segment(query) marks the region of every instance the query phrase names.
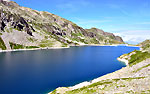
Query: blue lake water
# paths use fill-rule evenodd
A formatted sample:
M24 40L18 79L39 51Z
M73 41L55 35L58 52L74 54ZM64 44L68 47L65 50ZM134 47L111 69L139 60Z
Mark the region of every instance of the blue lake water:
M118 59L116 58L123 54L130 52L134 50L139 50L139 48L137 47L128 47L124 46L112 47L106 46L102 47L94 46L84 46L82 47L73 47L66 49L56 49L42 50L28 51L8 52L4 53L0 53L0 94L41 94L46 93L57 88L58 87L62 87L71 86L79 83L84 81L88 81L106 74L109 73L113 72L120 69L126 65L116 60Z

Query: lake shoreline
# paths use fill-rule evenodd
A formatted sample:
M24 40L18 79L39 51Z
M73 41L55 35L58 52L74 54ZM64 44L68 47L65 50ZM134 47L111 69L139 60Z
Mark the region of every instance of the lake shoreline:
M8 52L21 51L29 51L38 50L51 49L64 49L69 48L74 46L68 46L66 47L49 47L39 48L25 49L18 49L4 50L0 50L0 54L2 52ZM115 46L119 46L119 44L106 45L92 44L84 44L80 45L74 45L78 47L83 46L106 46L110 47ZM125 46L132 47L141 47L139 46L135 46L127 45Z
M0 50L0 54L2 52L9 52L22 51L31 51L38 50L51 49L62 49L71 48L69 47L48 47L44 48L40 48L28 49L18 49L6 50Z
M130 64L128 63L129 61L125 59L121 59L120 57L116 59L119 61L125 63L126 67L127 66Z
M63 94L63 92L75 90L80 88L88 86L92 84L100 81L105 80L108 78L110 77L108 76L113 76L115 74L121 73L119 72L125 70L129 68L128 66L129 64L128 65L128 60L122 59L119 57L116 59L121 62L125 63L126 66L121 68L121 69L115 71L111 73L109 73L94 79L90 81L85 81L80 83L73 86L67 87L59 87L55 89L60 92L57 93ZM117 45L89 45L92 46L119 46ZM137 47L141 48L138 46L134 46L128 45L130 46L127 45L125 46L132 47ZM52 91L48 93L49 94L53 93L52 92Z
M59 87L55 89L58 91L59 91L59 93L63 94L63 92L75 90L80 88L88 86L92 84L100 81L105 80L108 78L110 77L108 76L111 76L115 74L120 73L120 71L127 70L125 69L130 68L128 66L129 64L128 63L129 61L119 57L116 59L121 62L125 63L126 66L121 68L121 69L115 71L111 73L109 73L105 75L101 76L90 81L85 81L80 83L73 86L67 87ZM119 46L117 45L89 45L92 46ZM139 47L140 49L140 46L135 46L127 45L125 46L132 47ZM52 92L52 91L48 93L49 94L53 93Z
M108 76L115 76L113 75L119 72L120 74L120 71L127 70L125 69L129 67L127 65L126 67L122 67L122 68L111 73L109 73L94 79L90 81L85 81L80 83L73 86L67 87L60 87L56 88L57 93L55 94L59 93L57 94L63 94L67 91L70 91L85 87L98 82L105 80L108 78L110 77ZM49 91L51 92L48 92L48 94L53 94L53 91Z
M55 92L60 94L63 94L67 92L68 91L79 90L81 88L86 87L95 83L102 81L117 79L119 80L119 79L130 79L135 78L135 80L133 80L134 84L137 85L137 82L138 80L141 81L140 77L141 79L143 76L144 80L143 78L142 80L146 81L143 83L146 83L147 79L148 80L150 80L148 76L150 74L147 74L147 70L144 70L144 74L143 71L135 71L138 73L132 72L134 71L140 68L141 68L141 64L143 66L150 64L150 58L147 59L131 67L129 67L129 65L118 70L114 72L110 73L107 74L92 80L92 81L87 82L89 81L87 81L80 83L74 86L66 87L61 87L57 88ZM54 92L52 91L47 94L53 94ZM135 75L136 74L141 74L145 76ZM132 85L130 86L129 87L136 88L135 86L133 87L132 86ZM139 83L141 86L144 84ZM150 68L150 67L146 67L146 68ZM128 86L127 85L126 89L128 87ZM111 90L109 93L112 92ZM145 86L146 85L148 84L145 84ZM116 90L118 91L117 88ZM139 88L138 90L140 90ZM124 80L121 80L122 81ZM130 88L129 89L130 91Z

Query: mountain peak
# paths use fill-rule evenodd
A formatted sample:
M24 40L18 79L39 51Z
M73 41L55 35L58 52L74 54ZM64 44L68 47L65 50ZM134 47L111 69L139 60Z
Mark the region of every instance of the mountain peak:
M18 6L19 8L19 6L16 2L9 0L0 0L0 4L1 3L6 6Z

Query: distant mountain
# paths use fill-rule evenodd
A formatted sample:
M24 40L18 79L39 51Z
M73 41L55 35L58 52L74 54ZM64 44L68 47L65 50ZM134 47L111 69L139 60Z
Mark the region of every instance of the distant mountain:
M95 28L88 29L84 29L74 23L51 13L40 11L33 10L29 8L19 6L18 4L12 1L4 0L0 0L0 49L4 50L9 49L7 50L14 49L24 49L31 48L52 47L64 47L72 45L96 44L101 44L105 45L116 44L124 43L121 37L117 36L113 35L115 34L105 32L102 30Z

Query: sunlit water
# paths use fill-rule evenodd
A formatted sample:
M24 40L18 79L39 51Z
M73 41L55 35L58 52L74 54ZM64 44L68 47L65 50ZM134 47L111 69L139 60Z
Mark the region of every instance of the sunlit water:
M123 54L126 53L130 52L136 49L139 50L139 48L137 47L127 47L123 46L113 47L104 46L104 47L89 46L86 46L82 47L72 47L68 49L58 49L42 50L28 51L8 52L4 53L0 53L0 94L37 94L46 93L57 88L58 87L62 87L71 86L79 83L84 81L88 81L106 74L109 73L113 72L126 66L125 65L125 64L118 61L117 62L117 57L118 57Z

